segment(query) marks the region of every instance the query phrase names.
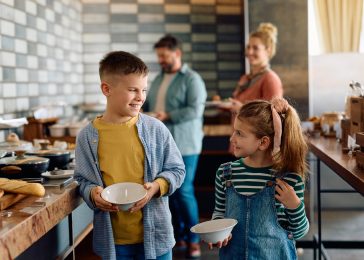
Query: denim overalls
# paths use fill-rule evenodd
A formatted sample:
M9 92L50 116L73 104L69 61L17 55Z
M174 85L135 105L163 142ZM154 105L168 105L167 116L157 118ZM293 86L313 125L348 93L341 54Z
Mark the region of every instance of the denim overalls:
M293 234L283 229L280 225L278 221L275 205L275 186L273 181L268 181L265 188L253 195L249 196L242 195L235 191L231 181L232 172L231 169L231 163L224 164L223 177L226 181L226 205L225 218L234 218L239 222L234 228L232 232L232 238L226 247L222 247L219 252L220 259L225 260L229 259L243 260L241 259L258 260L262 260L266 259L273 260L284 260L297 259L295 244L293 238Z

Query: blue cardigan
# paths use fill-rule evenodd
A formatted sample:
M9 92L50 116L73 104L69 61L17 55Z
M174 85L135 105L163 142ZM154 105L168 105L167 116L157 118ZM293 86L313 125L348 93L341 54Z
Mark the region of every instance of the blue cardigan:
M159 177L163 177L169 184L169 190L165 196L158 198L153 198L143 209L144 242L145 256L146 259L153 259L168 252L175 244L167 196L172 194L183 182L185 175L185 167L180 153L171 135L166 127L158 120L143 114L139 114L139 118L136 125L138 130L138 134L145 150L144 181L151 182ZM90 192L93 187L98 186L105 187L99 167L98 154L98 133L91 123L80 132L77 138L76 153L76 160L75 177L79 184L79 191L84 200L90 208L94 210L94 218L93 223L94 227L93 240L94 251L104 259L116 259L115 247L110 216L109 212L105 212L100 210L94 206L90 199ZM123 152L121 147L119 152Z
M202 150L203 128L203 115L207 94L204 82L198 73L190 69L185 63L172 80L168 88L165 99L165 111L170 115L170 120L165 122L183 156L199 154ZM154 79L148 92L146 102L143 107L145 111L154 111L155 106L157 101L157 97L159 89L163 80L164 74L160 73Z

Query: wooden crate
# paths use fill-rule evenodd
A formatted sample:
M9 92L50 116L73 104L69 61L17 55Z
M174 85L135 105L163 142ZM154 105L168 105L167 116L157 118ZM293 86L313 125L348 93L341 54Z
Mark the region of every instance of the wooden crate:
M351 97L350 100L350 113L351 121L359 123L363 123L364 121L364 98L362 97Z
M342 134L341 139L342 147L347 147L348 136L350 133L350 129L351 123L350 119L342 119L341 122L341 126Z
M357 165L359 168L364 169L364 152L360 151L356 151L356 159Z
M356 144L360 145L361 148L364 148L364 132L359 132L357 133L356 134ZM364 149L363 150L364 152Z
M364 124L360 122L352 121L351 122L350 129L350 133L351 135L355 134L359 132L364 132Z

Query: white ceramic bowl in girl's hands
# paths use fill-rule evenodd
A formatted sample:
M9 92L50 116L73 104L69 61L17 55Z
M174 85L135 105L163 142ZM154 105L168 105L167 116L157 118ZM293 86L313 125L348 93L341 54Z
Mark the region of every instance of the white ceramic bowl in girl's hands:
M208 243L212 243L214 244L227 238L231 232L233 228L238 222L237 220L233 219L215 219L217 220L212 220L200 223L192 227L190 230L192 232L200 235L201 239Z
M144 198L147 194L147 190L144 189L143 185L136 183L126 182L122 182L124 183L119 183L113 184L107 187L102 191L101 196L104 200L109 202L118 206L121 211L126 211L132 207L135 203Z

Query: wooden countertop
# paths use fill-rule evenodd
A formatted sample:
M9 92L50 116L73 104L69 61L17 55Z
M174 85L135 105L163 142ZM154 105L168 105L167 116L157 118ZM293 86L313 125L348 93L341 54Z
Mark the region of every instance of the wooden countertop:
M343 153L341 144L337 142L335 138L329 138L322 137L318 138L311 138L309 141L310 150L324 163L328 166L335 172L345 181L364 197L364 170L359 168L358 168L355 157L348 154Z
M74 182L64 188L46 188L46 195L42 198L29 196L18 202L11 207L0 212L0 259L14 259L50 230L82 203L83 201L76 191L77 183Z
M231 125L232 124L221 124L217 125L204 125L203 129L205 136L231 136L233 129Z

